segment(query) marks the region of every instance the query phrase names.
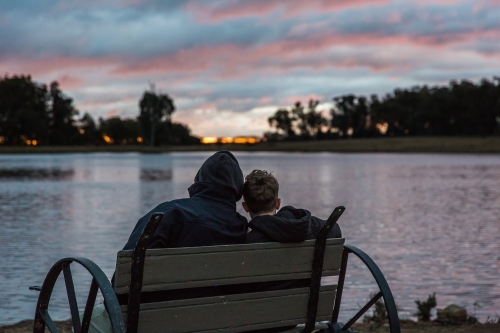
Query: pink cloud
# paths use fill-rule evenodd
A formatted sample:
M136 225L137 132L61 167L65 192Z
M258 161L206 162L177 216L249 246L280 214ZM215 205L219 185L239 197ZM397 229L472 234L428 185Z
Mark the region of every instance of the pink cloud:
M426 55L446 50L452 45L458 45L483 39L498 40L500 33L497 29L488 31L420 36L403 35L385 36L378 32L367 34L345 35L333 32L328 32L304 39L292 38L255 46L246 46L239 44L211 45L194 47L180 50L171 54L144 59L125 59L117 57L89 58L65 57L57 57L45 59L0 59L0 73L28 73L35 77L45 75L58 80L65 89L73 89L84 85L82 77L87 73L98 70L104 75L110 74L114 77L122 78L152 76L168 76L171 84L181 85L200 79L200 75L214 79L225 80L246 77L259 74L272 75L298 69L320 70L330 68L351 68L362 67L377 72L396 69L400 71L411 69L418 65L418 59L413 57L411 62L398 62L398 59L406 60L410 57L401 57L401 51L390 53L386 50L392 46L403 50L422 46L426 52L421 56L427 59ZM374 54L362 54L355 49L370 47L378 51ZM349 52L338 51L351 47ZM492 57L491 53L483 56Z
M104 118L108 118L119 117L121 114L121 110L115 109L111 110L110 110L105 113Z
M199 113L207 113L212 112L212 110L216 109L216 105L214 102L210 102L208 103L204 103L202 104L197 108Z
M73 89L82 87L84 85L84 81L81 78L69 75L63 75L59 77L56 80L60 85L62 89Z
M123 104L129 104L138 103L139 99L140 99L140 95L138 95L137 98L124 97L122 96L113 98L109 96L107 96L104 98L96 96L95 96L93 100L85 101L81 103L80 102L80 107L83 108L103 108L110 107L110 105Z
M388 23L394 24L398 24L401 23L402 19L402 14L398 12L392 12L388 14L386 21Z
M67 72L68 70L91 69L107 68L116 65L116 60L105 58L94 58L72 57L56 56L58 57L42 58L8 58L0 59L0 71L23 73L28 73L33 76L40 76L57 72Z
M465 1L463 0L416 0L415 2L421 5L436 4L455 4L462 3Z
M403 35L385 36L378 33L368 34L344 35L333 33L329 33L302 40L298 39L284 40L256 46L246 46L235 44L204 46L181 50L172 54L134 62L126 61L122 62L112 71L112 75L123 76L135 76L156 73L177 74L189 77L194 80L202 73L218 79L233 79L264 72L268 75L276 74L295 69L302 68L317 70L334 67L339 68L367 67L375 71L383 71L397 66L401 70L411 69L413 63L393 64L399 53L389 54L384 51L390 46L397 46L403 50L409 47L422 47L427 48L429 53L445 50L451 45L464 43L482 38L498 38L498 31L489 31L452 34L439 34L431 36L415 36ZM335 52L341 47L382 47L378 53L384 56L371 55L361 56L343 56ZM331 52L336 55L332 57Z
M285 17L292 17L301 14L306 11L324 12L326 11L339 10L352 7L358 7L370 5L382 5L390 3L390 0L337 0L333 1L329 0L305 1L299 0L289 0L285 2L278 0L254 0L252 1L231 1L218 3L207 8L200 7L198 1L192 1L188 4L187 8L198 16L211 22L216 22L231 19L235 19L243 17L261 16L279 9L283 10Z
M231 45L224 45L222 46L212 46L196 47L188 49L183 49L171 54L146 60L136 61L130 61L121 63L117 68L112 71L112 75L125 76L162 71L176 73L194 73L208 70L213 57L225 52L233 53L236 47Z
M272 99L272 98L268 96L264 96L259 99L259 102L261 105L265 105L271 103Z
M478 0L476 4L475 4L473 8L473 12L476 13L480 11L485 10L496 8L499 6L498 0Z

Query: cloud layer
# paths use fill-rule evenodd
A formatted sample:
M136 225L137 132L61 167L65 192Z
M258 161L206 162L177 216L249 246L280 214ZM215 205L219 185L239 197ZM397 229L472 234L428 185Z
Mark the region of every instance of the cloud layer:
M1 2L0 7L0 74L30 74L38 82L60 81L63 91L74 98L77 108L96 117L116 115L132 117L138 114L137 101L150 82L155 82L158 89L174 97L177 108L174 119L189 124L195 134L206 136L259 134L268 129L266 119L277 107L290 105L294 100L314 96L327 103L334 96L346 93L367 94L373 93L384 94L396 87L405 87L418 84L442 84L453 79L491 77L500 73L500 7L497 0L420 0L278 1L274 0L234 1L225 0L203 1L114 0L75 2L30 0L21 2Z

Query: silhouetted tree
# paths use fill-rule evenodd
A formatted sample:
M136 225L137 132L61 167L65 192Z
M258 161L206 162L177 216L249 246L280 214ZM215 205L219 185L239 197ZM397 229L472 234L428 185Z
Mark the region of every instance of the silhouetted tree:
M112 143L116 145L137 144L139 135L139 125L137 119L122 119L118 117L113 117L105 120L101 118L99 127L101 132L113 141L109 143Z
M294 128L295 119L290 111L283 109L278 109L273 116L268 118L268 122L271 127L276 127L277 131L281 131L283 134L289 138L296 136L293 126Z
M331 110L331 127L337 129L339 136L347 137L350 128L351 130L356 117L355 115L356 111L355 106L357 100L356 96L352 95L343 95L345 96L335 97L333 100L336 108Z
M290 110L284 109L278 109L273 116L268 118L269 127L274 127L278 133L280 133L287 139L294 139L298 136L303 139L317 138L318 134L323 126L327 125L327 121L320 112L315 111L320 101L314 100L310 100L306 110L299 100L292 106ZM275 141L278 136L268 133L266 135L266 139Z
M158 126L161 122L165 122L169 123L171 120L171 116L175 109L173 100L166 94L156 93L154 85L151 85L151 90L145 92L139 102L140 114L138 119L145 137L149 138L149 146L155 146L155 138L158 132Z
M301 138L305 139L309 137L307 115L300 101L297 101L294 105L291 110L291 112L294 118L295 122L296 131Z
M59 88L59 84L55 81L50 84L48 104L49 104L47 115L48 116L49 134L49 140L51 145L60 145L71 144L78 134L77 127L76 129L74 116L78 115L78 111L74 108L72 99L63 94Z
M380 98L375 95L368 99L362 96L346 95L334 98L335 107L332 113L331 126L339 129L343 133L351 129L353 137L381 135L397 136L406 135L492 135L497 132L499 125L496 119L500 119L500 78L495 77L493 81L483 79L480 83L475 84L466 80L459 82L453 81L447 86L436 87L416 86L409 89L396 89L391 93Z
M311 99L308 104L308 111L305 118L307 125L307 135L312 138L318 138L318 135L322 133L322 128L328 124L327 118L326 120L321 113L316 111L317 106L319 105L319 101Z
M195 137L191 135L191 131L188 126L180 123L166 122L162 122L157 126L159 127L157 140L160 144L173 145L183 145L200 144L200 138Z
M8 145L17 145L36 140L37 144L47 144L49 135L47 121L47 89L45 85L40 85L33 82L30 76L21 76L6 77L0 78L0 137L2 137L2 143Z
M97 145L105 143L101 131L97 127L96 123L92 117L89 113L85 113L76 123L77 129L78 127L79 134L74 141L74 144L93 145Z

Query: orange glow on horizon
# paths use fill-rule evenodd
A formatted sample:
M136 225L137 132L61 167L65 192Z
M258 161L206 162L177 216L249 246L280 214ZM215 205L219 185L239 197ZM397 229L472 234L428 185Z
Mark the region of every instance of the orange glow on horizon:
M201 139L201 143L204 144L253 144L257 143L261 141L259 138L255 137L220 137L222 138L214 137L205 137Z
M110 137L105 134L103 134L103 139L104 139L106 143L110 144L114 142L113 141Z
M253 144L259 141L257 140L259 139L252 137L236 137L233 142L237 144L247 144L245 143Z
M213 144L218 142L218 138L216 137L205 137L201 139L201 143L206 144Z

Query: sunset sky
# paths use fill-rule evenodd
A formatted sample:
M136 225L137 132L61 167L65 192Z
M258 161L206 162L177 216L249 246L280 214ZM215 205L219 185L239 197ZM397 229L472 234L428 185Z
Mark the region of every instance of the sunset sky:
M298 99L305 103L312 96L324 103L341 94L385 94L397 87L409 87L419 84L445 84L451 80L490 78L500 75L500 0L361 0L301 1L297 0L197 1L124 0L50 1L0 1L0 75L31 74L35 82L46 83L55 80L60 82L62 90L74 99L75 105L81 113L88 112L95 117L135 117L138 113L138 100L151 81L156 83L157 90L168 94L174 99L177 109L172 120L188 124L194 134L203 136L260 135L268 129L267 117L279 107L289 106Z

